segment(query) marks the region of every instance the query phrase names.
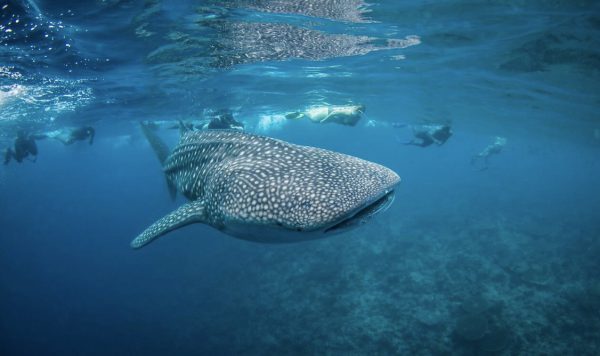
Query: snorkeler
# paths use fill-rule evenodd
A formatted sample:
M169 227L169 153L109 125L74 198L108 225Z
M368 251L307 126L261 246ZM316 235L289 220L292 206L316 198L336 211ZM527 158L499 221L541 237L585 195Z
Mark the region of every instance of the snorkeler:
M212 111L207 119L180 120L176 121L144 121L143 123L146 129L156 130L160 128L173 129L177 129L181 132L196 131L210 129L229 129L244 130L244 124L234 119L233 115L229 109L222 109L220 110Z
M201 130L208 122L208 120L179 120L175 121L171 120L154 120L152 121L148 120L143 122L147 129L150 129L155 131L159 129L175 129L179 130L183 129L186 131L190 131Z
M312 107L303 112L296 112L285 114L286 119L295 120L306 118L315 123L331 123L329 122L350 126L355 126L359 120L360 120L366 109L364 105L351 105L347 106L318 106Z
M495 154L499 154L503 149L507 142L507 138L497 136L492 144L488 145L485 149L471 159L471 164L475 166L482 160L483 164L480 168L481 171L488 169L488 161L490 156Z
M235 120L232 113L230 109L222 109L215 112L215 116L211 118L209 122L202 128L207 129L229 129L244 130L244 124Z
M46 138L46 135L34 135L26 133L24 130L20 130L17 132L17 136L14 142L14 149L8 147L5 151L4 162L5 165L9 163L13 157L19 164L26 158L30 155L33 156L32 162L35 162L37 158L38 150L35 140L40 139Z
M83 126L85 127L73 128L65 128L52 132L48 133L47 136L55 139L61 142L65 145L70 145L77 141L81 141L89 139L90 146L93 142L95 134L95 129L90 126Z
M439 146L443 145L452 135L453 133L450 126L445 124L444 125L436 124L429 124L427 125L411 126L414 137L412 140L402 143L408 145L413 145L423 147L427 147L435 143ZM396 124L392 124L393 127L404 127L409 125Z

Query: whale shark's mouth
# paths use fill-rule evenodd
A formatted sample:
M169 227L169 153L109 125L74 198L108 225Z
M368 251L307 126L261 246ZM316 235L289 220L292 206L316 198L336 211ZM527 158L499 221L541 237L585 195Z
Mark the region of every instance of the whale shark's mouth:
M339 233L366 223L371 218L375 215L388 209L393 202L395 197L395 190L393 189L383 195L378 199L369 204L366 205L346 218L332 226L324 230L324 233L330 234L331 233Z

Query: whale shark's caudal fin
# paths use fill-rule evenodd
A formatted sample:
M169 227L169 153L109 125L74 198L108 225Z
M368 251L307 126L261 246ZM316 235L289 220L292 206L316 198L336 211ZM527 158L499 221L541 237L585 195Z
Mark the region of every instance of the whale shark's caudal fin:
M200 201L194 201L187 203L177 209L154 223L132 241L130 245L135 249L140 248L151 242L157 238L169 232L184 226L195 223L201 223L205 222L205 216L204 203Z
M148 142L155 152L162 166L165 162L169 154L169 149L167 145L161 140L148 123L140 122L142 131ZM177 191L176 187L172 181L167 177L166 180L167 186L172 200L175 200Z

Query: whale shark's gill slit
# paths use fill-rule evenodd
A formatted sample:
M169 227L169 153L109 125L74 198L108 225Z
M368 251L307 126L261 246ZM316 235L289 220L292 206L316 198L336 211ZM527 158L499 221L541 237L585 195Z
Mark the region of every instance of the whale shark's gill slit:
M356 225L359 225L364 223L371 217L377 214L377 213L385 211L392 203L395 197L395 191L391 190L380 198L368 205L351 216L332 226L324 230L324 233L332 233L341 232Z

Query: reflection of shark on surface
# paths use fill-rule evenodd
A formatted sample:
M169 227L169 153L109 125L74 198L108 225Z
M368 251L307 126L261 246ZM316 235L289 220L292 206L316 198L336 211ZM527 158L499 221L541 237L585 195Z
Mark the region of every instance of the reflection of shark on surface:
M204 223L232 236L252 241L278 243L320 238L358 226L389 207L394 197L394 190L400 179L396 173L383 166L354 157L318 148L297 145L236 130L209 130L184 132L178 144L170 154L166 145L158 138L153 130L142 124L142 130L161 161L170 191L174 197L177 190L187 197L190 201L154 223L132 241L131 247L138 248L171 231L192 223Z

